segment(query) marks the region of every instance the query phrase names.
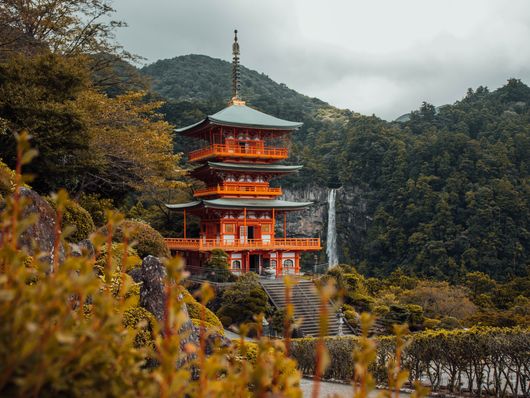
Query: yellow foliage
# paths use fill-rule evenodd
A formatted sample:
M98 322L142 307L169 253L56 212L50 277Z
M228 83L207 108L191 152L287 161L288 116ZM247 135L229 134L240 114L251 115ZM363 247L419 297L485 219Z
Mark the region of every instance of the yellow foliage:
M94 164L98 170L104 170L99 177L104 181L122 181L127 185L142 192L155 192L161 189L174 189L184 187L183 183L177 180L184 173L178 166L180 155L173 154L173 144L172 140L173 130L172 126L161 117L156 111L163 103L145 101L146 92L132 92L112 98L93 90L85 90L80 95L77 102L78 111L86 124L90 134L90 149Z

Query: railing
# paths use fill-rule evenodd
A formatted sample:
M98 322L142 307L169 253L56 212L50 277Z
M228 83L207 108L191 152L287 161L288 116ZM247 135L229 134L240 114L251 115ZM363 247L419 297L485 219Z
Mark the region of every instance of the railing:
M194 196L198 197L217 194L222 195L260 195L277 196L282 194L281 188L273 188L266 186L255 186L233 185L218 185L215 187L209 187L197 190L194 192Z
M181 238L165 238L166 245L171 250L209 251L215 249L221 249L229 251L246 250L321 250L320 238L275 238L270 240L254 239L232 239L228 240L206 239L193 238L189 239Z
M233 145L219 144L214 144L210 146L193 151L189 153L189 161L197 161L212 157L233 157L242 158L265 159L286 159L288 156L288 148L258 147Z

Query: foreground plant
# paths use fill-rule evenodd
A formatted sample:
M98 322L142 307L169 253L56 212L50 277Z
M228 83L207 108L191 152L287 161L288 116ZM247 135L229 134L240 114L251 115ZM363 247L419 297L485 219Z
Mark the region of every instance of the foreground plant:
M90 237L98 254L105 247L103 267L96 267L95 258L87 256L59 258L59 248L68 232L61 224L61 215L68 198L64 191L52 197L57 211L52 262L41 261L39 255L30 256L18 247L18 237L35 221L34 217L24 220L21 216L24 204L19 193L24 178L21 173L22 164L29 162L34 153L29 151L28 136L22 135L19 139L19 159L13 191L0 215L0 320L0 396L20 396L163 397L200 396L239 397L264 396L270 393L287 397L301 397L298 386L300 375L293 360L286 357L284 343L261 338L255 346L255 357L252 361L242 360L239 346L220 347L215 331L206 326L204 304L199 327L199 341L193 339L194 331L187 313L179 284L185 276L182 260L176 258L168 259L165 264L166 276L163 281L165 299L162 320L150 319L151 343L145 344L146 330L141 320L134 329L125 327L131 316L131 302L125 298L134 293L125 272L129 265L128 248L131 243L129 233L124 232L123 255L120 262L112 261L112 234L124 219L119 214L108 212L106 235L96 234ZM206 285L201 292L201 303L206 304L213 296ZM208 343L212 352L207 352Z

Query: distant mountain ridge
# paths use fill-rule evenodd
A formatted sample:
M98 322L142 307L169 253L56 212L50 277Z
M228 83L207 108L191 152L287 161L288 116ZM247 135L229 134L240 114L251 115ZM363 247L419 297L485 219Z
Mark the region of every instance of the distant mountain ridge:
M142 73L151 78L154 91L167 100L182 101L193 101L228 102L231 97L231 78L232 68L229 62L203 55L192 54L158 61L141 69ZM291 89L284 84L275 82L264 74L241 66L241 97L251 105L258 108L276 109L275 116L283 112L282 107L291 107L290 113L300 113L300 118L320 108L332 107L320 99L308 97Z

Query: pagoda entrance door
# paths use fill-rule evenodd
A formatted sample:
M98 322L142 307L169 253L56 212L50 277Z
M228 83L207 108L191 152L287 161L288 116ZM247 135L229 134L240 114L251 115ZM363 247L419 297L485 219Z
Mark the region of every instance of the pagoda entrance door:
M255 239L255 227L253 226L249 226L247 227L248 235L248 239Z
M260 273L260 257L262 257L258 254L250 254L249 257L249 271L254 272L258 274Z

